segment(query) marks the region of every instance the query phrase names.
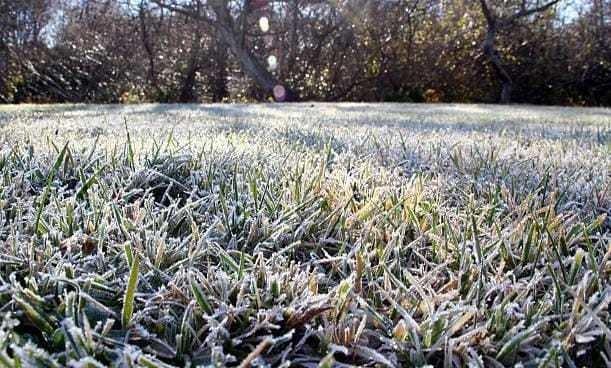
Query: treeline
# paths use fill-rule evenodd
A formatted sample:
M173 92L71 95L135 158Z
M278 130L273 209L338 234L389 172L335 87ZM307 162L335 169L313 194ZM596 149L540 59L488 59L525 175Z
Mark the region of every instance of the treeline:
M0 102L94 102L98 103L259 101L263 100L378 101L517 102L540 104L611 105L611 6L609 0L504 0L207 0L0 0Z

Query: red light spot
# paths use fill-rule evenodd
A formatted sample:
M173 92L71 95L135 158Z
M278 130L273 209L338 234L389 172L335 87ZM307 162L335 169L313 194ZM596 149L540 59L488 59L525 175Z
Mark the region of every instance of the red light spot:
M277 102L283 102L286 98L286 88L281 85L276 85L273 89L273 93L274 97Z

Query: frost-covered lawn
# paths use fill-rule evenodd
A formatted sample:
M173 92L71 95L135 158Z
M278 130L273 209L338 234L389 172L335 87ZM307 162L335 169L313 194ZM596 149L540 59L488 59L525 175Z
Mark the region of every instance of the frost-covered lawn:
M528 366L605 366L611 362L611 218L611 110L487 105L268 104L264 105L0 106L0 366L79 366L114 365L151 367L177 365L339 367L348 365L409 366L504 366L521 362Z

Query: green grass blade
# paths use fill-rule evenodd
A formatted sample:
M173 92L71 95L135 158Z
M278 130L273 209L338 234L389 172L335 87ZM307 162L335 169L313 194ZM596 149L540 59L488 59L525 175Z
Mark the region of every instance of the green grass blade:
M131 266L126 290L124 296L122 312L122 324L125 329L130 325L134 309L135 295L138 282L139 274L139 265L140 261L138 256L136 254L133 258L133 262Z

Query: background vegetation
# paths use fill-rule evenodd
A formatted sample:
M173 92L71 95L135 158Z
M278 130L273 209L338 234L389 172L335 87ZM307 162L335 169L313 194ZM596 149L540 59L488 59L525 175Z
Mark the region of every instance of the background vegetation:
M611 5L605 0L518 1L424 0L208 0L0 0L0 102L200 102L265 100L271 97L282 100L361 101L394 101L519 102L539 104L611 105Z

